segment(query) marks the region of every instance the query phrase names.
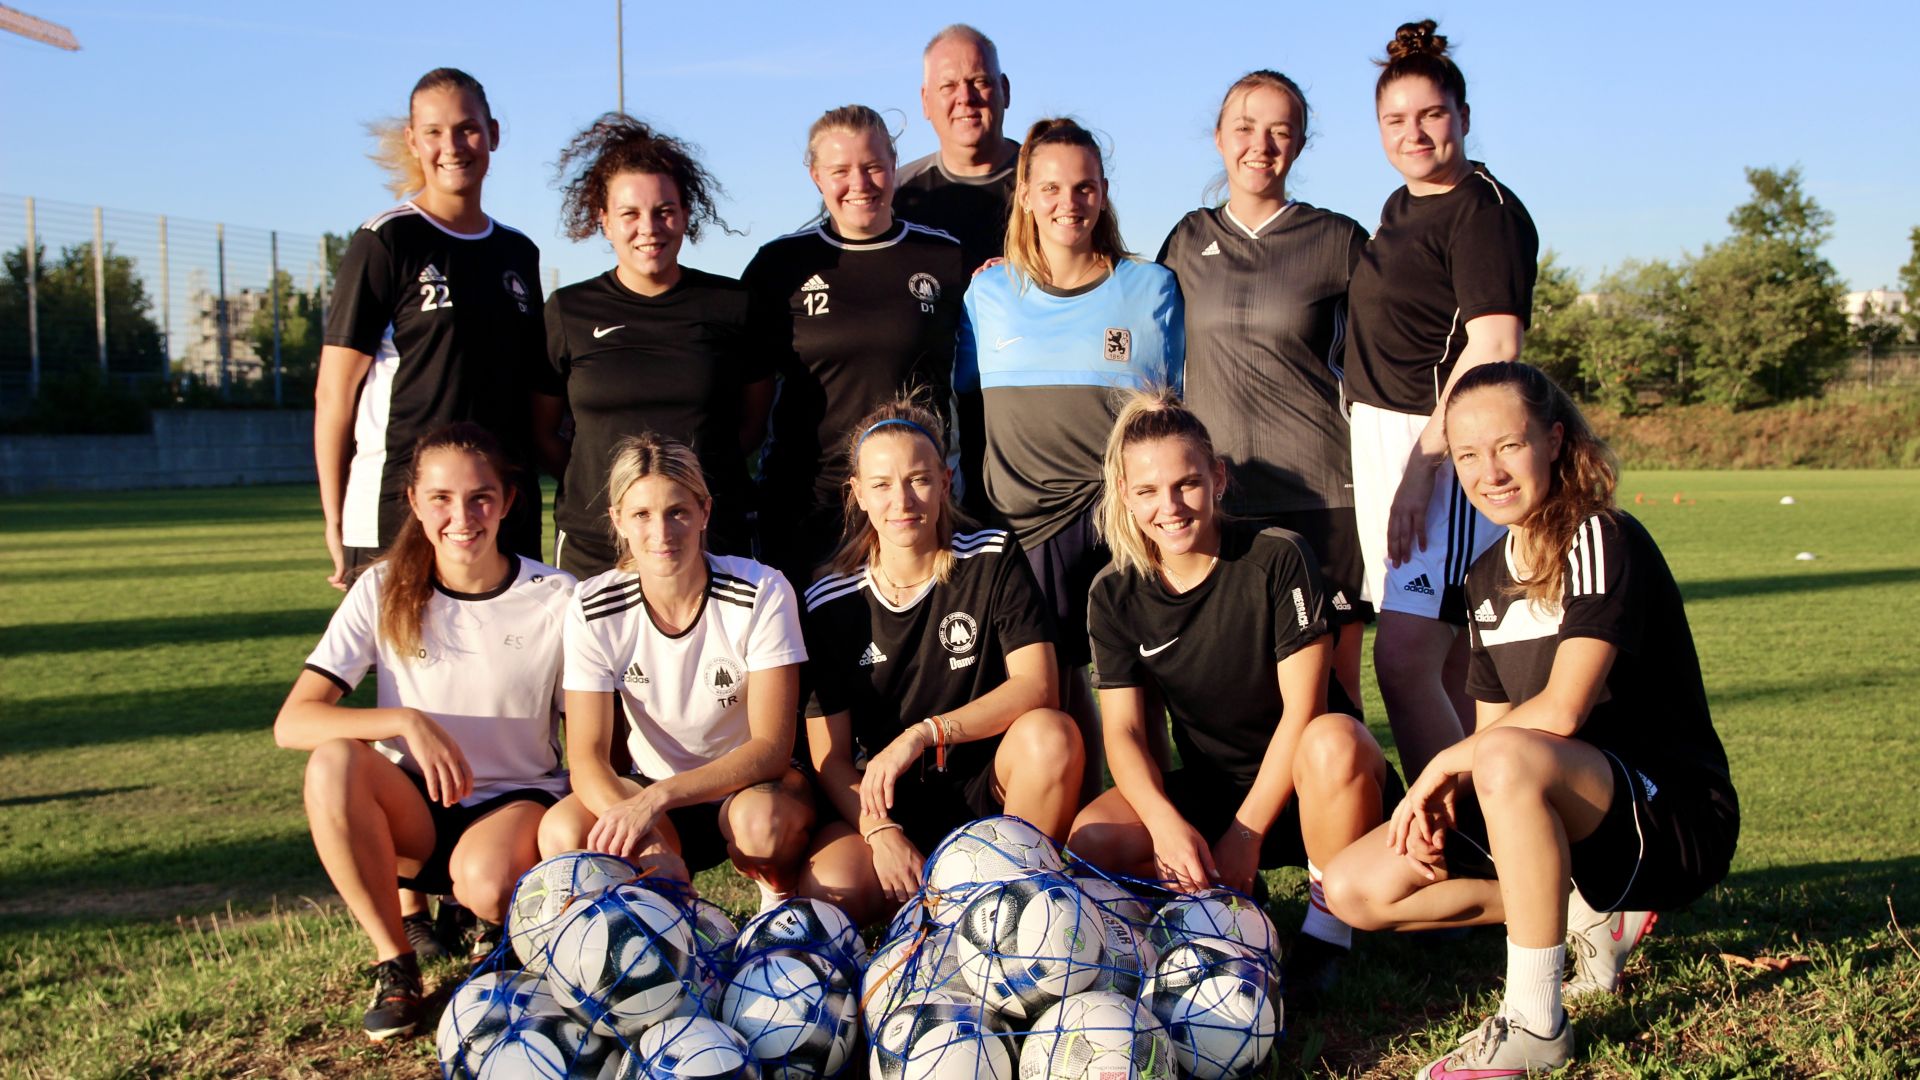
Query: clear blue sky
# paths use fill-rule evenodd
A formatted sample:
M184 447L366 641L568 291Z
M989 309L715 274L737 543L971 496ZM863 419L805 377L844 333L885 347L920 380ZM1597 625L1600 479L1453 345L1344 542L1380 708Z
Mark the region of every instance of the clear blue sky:
M1528 202L1546 244L1589 277L1628 258L1674 257L1726 235L1725 214L1745 196L1743 165L1803 166L1808 191L1838 218L1828 256L1856 289L1892 282L1920 213L1920 139L1914 138L1920 67L1897 4L1623 3L1593 6L1444 2L1418 6L1268 3L900 5L629 3L625 47L628 110L696 143L731 195L724 212L746 238L715 236L684 256L691 265L737 274L757 245L806 221L817 201L800 163L806 127L826 107L861 101L899 118L903 161L933 147L917 101L920 46L942 23L963 17L997 39L1013 88L1010 135L1041 115L1073 113L1110 139L1113 196L1131 245L1149 255L1219 167L1209 133L1223 87L1248 68L1274 66L1302 82L1314 110L1312 143L1294 173L1293 194L1372 224L1398 178L1383 160L1372 115L1370 63L1400 20L1427 14L1440 20L1470 81L1471 149ZM490 213L532 235L566 282L612 265L604 243L560 239L550 165L568 136L615 102L614 2L413 4L348 1L308 4L8 0L16 7L71 27L85 48L75 55L0 33L0 191L300 233L343 232L388 203L361 122L402 112L413 79L435 65L462 66L485 82L505 133L485 194Z

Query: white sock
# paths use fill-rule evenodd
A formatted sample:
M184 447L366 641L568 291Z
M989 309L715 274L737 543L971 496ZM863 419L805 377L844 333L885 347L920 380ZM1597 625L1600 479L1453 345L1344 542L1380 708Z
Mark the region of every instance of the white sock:
M1302 926L1302 933L1341 948L1352 948L1352 929L1330 912L1325 901L1322 884L1322 871L1309 859L1307 866L1309 877L1309 903Z
M1558 1030L1562 1019L1561 982L1568 952L1564 943L1546 948L1529 948L1516 945L1510 938L1507 943L1507 965L1504 1001L1500 1012L1536 1035L1549 1036Z
M770 910L786 900L791 898L791 894L778 892L773 889L764 882L754 879L760 894L760 903L759 912L763 913Z

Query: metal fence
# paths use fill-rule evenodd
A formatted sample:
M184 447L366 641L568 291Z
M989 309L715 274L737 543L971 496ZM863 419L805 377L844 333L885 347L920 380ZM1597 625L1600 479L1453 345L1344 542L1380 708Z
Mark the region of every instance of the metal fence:
M1831 385L1874 389L1920 385L1920 346L1895 346L1884 350L1862 350L1853 356L1844 370Z
M0 195L0 408L17 408L39 395L50 379L90 369L109 381L135 387L162 381L214 388L229 398L238 391L279 402L288 332L299 332L299 346L316 354L330 280L326 238L21 196ZM296 313L305 325L287 326Z

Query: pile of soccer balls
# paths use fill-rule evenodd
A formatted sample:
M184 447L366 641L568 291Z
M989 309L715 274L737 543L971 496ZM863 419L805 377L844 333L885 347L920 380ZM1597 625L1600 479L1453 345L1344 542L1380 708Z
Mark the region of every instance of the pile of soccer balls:
M856 928L836 906L812 899L788 900L737 929L722 911L678 883L642 879L629 864L610 856L571 852L540 863L521 880L512 902L506 934L517 969L502 955L456 990L439 1023L438 1050L446 1077L491 1080L532 1077L590 1080L742 1077L793 1080L856 1076L864 1063L872 1080L1173 1080L1236 1080L1263 1066L1283 1025L1274 928L1260 909L1240 895L1219 889L1153 904L1165 891L1109 879L1087 866L1072 867L1045 835L1015 817L976 821L950 835L926 861L926 887L894 919L870 961Z

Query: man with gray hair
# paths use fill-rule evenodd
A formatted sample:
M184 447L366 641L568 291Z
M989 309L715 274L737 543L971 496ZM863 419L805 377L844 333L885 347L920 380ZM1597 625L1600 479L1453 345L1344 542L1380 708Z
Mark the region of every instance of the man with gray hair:
M953 24L937 33L923 51L922 107L940 142L938 151L900 166L892 209L900 219L947 231L962 242L966 268L970 271L1003 254L1005 233L1012 203L1019 144L1004 137L1003 128L1011 85L1000 69L996 45L971 25Z

